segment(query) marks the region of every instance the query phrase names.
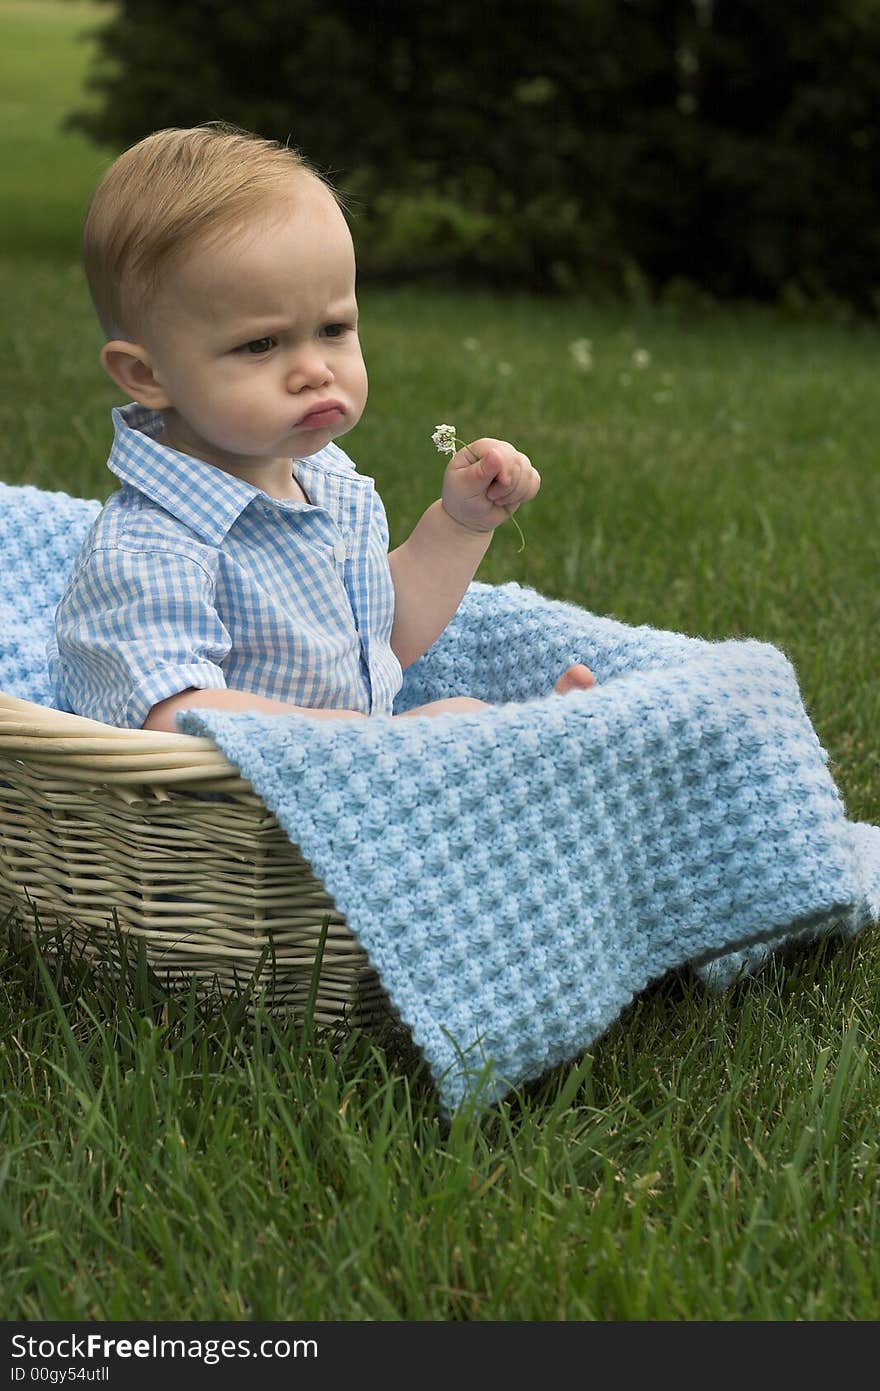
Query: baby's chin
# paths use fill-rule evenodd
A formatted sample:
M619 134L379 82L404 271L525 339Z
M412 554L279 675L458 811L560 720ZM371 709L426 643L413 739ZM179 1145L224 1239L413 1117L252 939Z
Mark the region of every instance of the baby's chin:
M310 432L305 438L300 434L290 441L291 458L306 458L318 453L336 440L344 436L353 429L356 423L347 419L336 426Z

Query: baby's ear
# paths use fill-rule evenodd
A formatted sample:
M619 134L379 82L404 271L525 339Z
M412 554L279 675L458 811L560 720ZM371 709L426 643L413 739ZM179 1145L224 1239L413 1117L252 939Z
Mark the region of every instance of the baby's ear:
M155 374L149 353L143 346L122 340L113 340L104 344L100 354L100 360L104 369L128 397L149 408L159 410L169 407L171 403L164 389Z

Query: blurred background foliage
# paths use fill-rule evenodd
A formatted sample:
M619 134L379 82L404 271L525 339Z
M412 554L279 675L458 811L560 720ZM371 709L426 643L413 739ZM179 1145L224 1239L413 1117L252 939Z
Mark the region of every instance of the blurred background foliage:
M87 101L70 122L104 147L123 148L158 127L222 119L295 145L328 175L346 198L355 222L362 276L645 297L691 294L847 305L875 315L880 305L880 0L571 0L380 0L186 0L113 0L100 31Z

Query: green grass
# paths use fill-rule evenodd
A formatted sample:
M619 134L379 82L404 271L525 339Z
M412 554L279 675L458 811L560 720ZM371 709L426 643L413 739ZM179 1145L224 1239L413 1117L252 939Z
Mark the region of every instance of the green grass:
M350 1035L333 1053L330 1040L261 1017L248 1025L236 1007L167 1001L133 977L123 985L85 974L70 958L47 968L13 935L0 971L0 1009L10 1025L1 1058L5 1091L0 1236L6 1317L30 1319L450 1320L875 1319L878 1289L876 949L831 944L724 996L707 996L691 981L674 978L644 995L591 1053L502 1103L481 1124L462 1114L446 1132L440 1127L427 1078L403 1035Z
M0 132L3 144L3 174L0 183L0 252L29 256L76 254L81 220L88 194L111 158L82 137L62 130L63 117L82 102L82 85L93 47L89 33L107 17L108 6L76 0L0 0Z
M801 953L719 997L679 975L650 988L586 1055L506 1099L486 1117L440 1126L429 1079L403 1030L337 1039L244 1013L240 1003L171 998L143 975L88 971L69 953L47 964L15 929L0 934L0 1271L6 1319L875 1320L880 1297L878 934ZM514 439L529 452L545 480L538 499L521 513L526 552L509 526L496 537L480 578L519 581L616 617L714 637L749 634L780 644L796 663L805 699L853 818L880 821L880 514L878 340L876 330L751 310L650 311L531 299L364 289L361 300L372 393L367 415L345 446L382 488L396 543L435 496L443 463L429 439L437 422ZM119 398L95 365L99 339L79 272L60 242L0 260L0 289L8 330L0 339L0 479L106 497L110 407ZM78 5L27 5L27 23L45 23L58 70L83 59L69 44ZM71 183L61 223L84 202L98 158L62 139L55 154L70 152ZM58 137L43 110L24 118L34 162ZM43 181L20 182L21 225L37 226ZM579 370L568 345L592 339L593 369ZM0 41L12 19L26 7L0 3Z

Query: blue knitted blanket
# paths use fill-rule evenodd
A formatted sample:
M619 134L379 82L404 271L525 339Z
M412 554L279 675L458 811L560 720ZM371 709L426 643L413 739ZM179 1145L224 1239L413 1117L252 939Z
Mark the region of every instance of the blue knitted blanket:
M590 1046L641 989L673 968L692 965L709 985L723 986L760 963L774 945L835 930L852 934L880 917L880 827L849 822L787 659L777 648L755 641L710 642L599 617L515 585L473 584L441 640L407 673L398 709L463 692L494 702L492 710L469 715L343 722L191 710L178 718L183 731L210 735L253 786L325 885L374 964L390 999L425 1057L447 1114L467 1100L482 1106ZM0 588L0 689L49 704L43 649L64 576L98 504L0 484L0 539L6 564ZM563 696L551 692L556 676L577 660L594 670L598 688Z

